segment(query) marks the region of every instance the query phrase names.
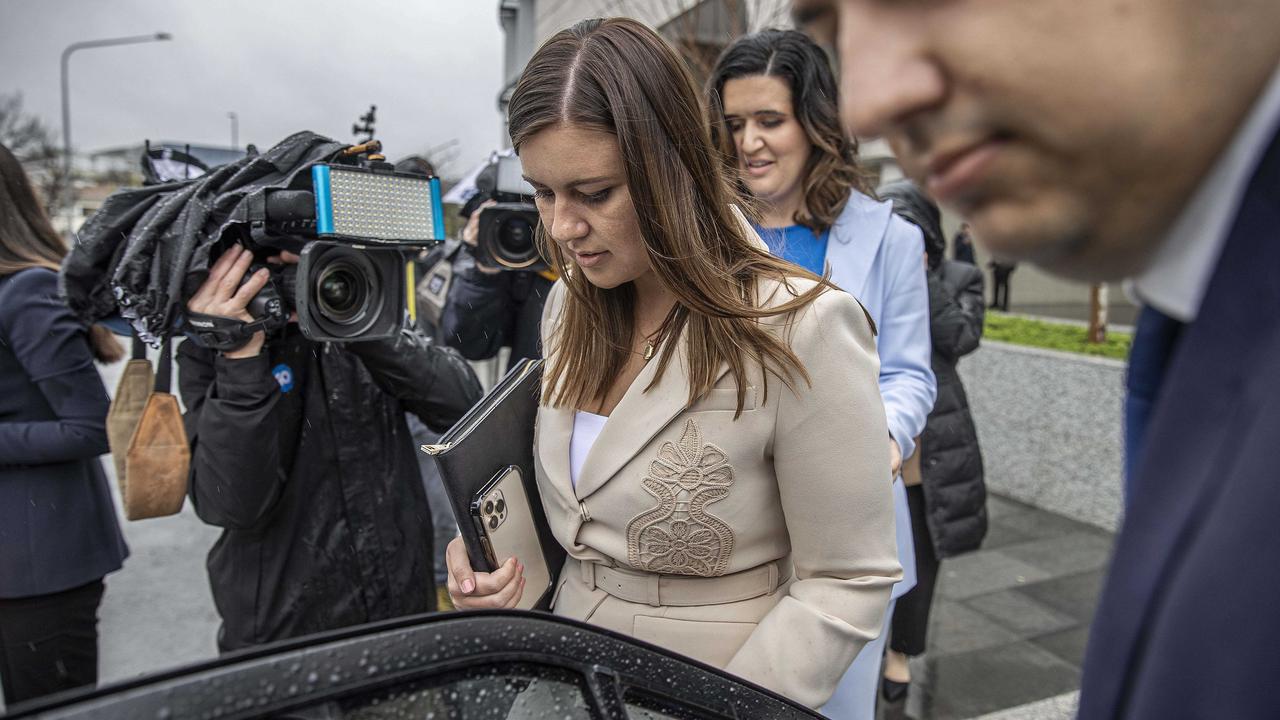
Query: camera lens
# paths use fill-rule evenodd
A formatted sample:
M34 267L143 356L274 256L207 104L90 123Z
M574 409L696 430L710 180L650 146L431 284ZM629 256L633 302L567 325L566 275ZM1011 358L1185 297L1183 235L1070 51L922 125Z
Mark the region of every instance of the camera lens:
M491 516L489 520L489 528L494 531L499 525L499 520L497 516Z
M317 288L317 297L321 311L337 322L347 322L356 317L363 310L369 296L369 288L365 277L353 264L344 260L338 260L323 270L316 282Z
M494 511L494 503L491 501L486 501L484 508L484 514L492 514Z
M311 251L302 287L306 288L303 318L305 332L308 322L324 335L337 339L359 338L377 324L388 322L388 317L398 322L398 291L394 290L396 278L391 272L402 272L403 262L399 254L342 246L320 246Z
M494 253L496 260L507 267L516 268L527 267L538 260L533 224L525 216L513 214L502 219L496 230Z
M496 504L496 510L499 514L504 513L506 508L504 499L499 499Z

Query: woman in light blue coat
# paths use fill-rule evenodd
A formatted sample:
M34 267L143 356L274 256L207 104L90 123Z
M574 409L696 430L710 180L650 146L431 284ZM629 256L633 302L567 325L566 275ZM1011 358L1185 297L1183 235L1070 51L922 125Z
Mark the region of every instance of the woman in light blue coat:
M824 54L804 33L769 29L738 40L721 54L707 86L713 137L749 192L758 202L757 229L774 253L823 275L861 301L878 327L879 384L887 416L892 467L886 471L886 482L894 482L898 545L905 578L895 586L890 605L915 585L915 563L906 493L899 475L902 462L911 456L935 399L936 386L930 363L929 311L923 238L919 229L893 215L891 203L873 200L865 176L856 164L856 141L846 135L839 125L834 77ZM888 624L879 638L864 648L823 711L831 718L873 718Z

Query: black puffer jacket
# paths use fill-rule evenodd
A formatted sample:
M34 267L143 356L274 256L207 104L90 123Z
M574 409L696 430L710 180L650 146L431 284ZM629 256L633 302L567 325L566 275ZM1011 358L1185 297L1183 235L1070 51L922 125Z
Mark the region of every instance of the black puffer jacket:
M448 428L482 395L473 371L455 351L430 344L422 333L405 331L397 339L337 345L310 342L291 324L285 337L269 342L260 356L230 360L186 341L178 349L179 378L192 452L190 495L199 518L225 530L209 554L208 567L215 603L223 622L218 645L225 650L434 609L432 522L404 414L408 409L437 431Z
M937 398L920 441L922 479L929 531L937 557L943 558L978 549L987 531L986 497L981 452L967 397L956 367L958 360L978 347L982 331L984 310L983 275L979 269L966 263L944 260L937 268L928 272L933 350L931 364L937 380Z

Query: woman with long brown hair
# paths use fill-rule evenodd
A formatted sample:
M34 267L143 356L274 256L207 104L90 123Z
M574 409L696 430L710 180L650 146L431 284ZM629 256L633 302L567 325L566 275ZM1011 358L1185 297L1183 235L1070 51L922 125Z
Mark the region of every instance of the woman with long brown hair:
M856 300L811 273L770 255L733 206L737 198L711 143L698 90L679 56L650 29L633 20L588 20L551 37L531 59L511 97L508 126L541 215L540 235L562 278L549 297L542 325L546 367L535 441L538 485L554 534L569 554L553 600L554 612L635 636L739 674L812 707L822 705L861 646L880 630L891 585L900 577L894 545L885 416L877 387L874 327ZM458 608L512 607L524 589L518 557L492 574L472 572L459 540L449 550L450 593Z
M892 470L885 483L897 476L904 460L910 459L936 396L936 380L932 371L928 296L924 261L925 249L920 230L893 214L891 203L876 201L856 158L857 142L844 132L839 121L834 74L823 51L803 33L792 30L767 30L735 40L720 56L707 84L712 134L726 165L755 200L760 213L759 231L775 254L829 275L830 280L862 301L878 326L879 384L886 412ZM887 629L861 653L825 711L835 718L874 718L880 662ZM915 586L915 562L908 503L903 481L893 484L900 561L906 577L890 593L895 599Z
M90 331L77 321L57 293L57 269L68 249L49 223L18 160L0 144L0 676L6 701L10 704L97 681L97 610L103 594L103 576L120 568L128 552L120 530L114 505L98 456L108 451L105 423L109 400L92 359L116 360L123 351L105 329Z

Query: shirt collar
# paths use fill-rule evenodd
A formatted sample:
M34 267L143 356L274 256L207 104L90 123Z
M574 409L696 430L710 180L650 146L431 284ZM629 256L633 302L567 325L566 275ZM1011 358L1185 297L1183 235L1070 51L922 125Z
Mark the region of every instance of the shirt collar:
M1280 120L1280 68L1279 66L1228 147L1205 177L1165 238L1147 269L1133 279L1133 289L1140 300L1185 323L1195 319L1250 178Z

